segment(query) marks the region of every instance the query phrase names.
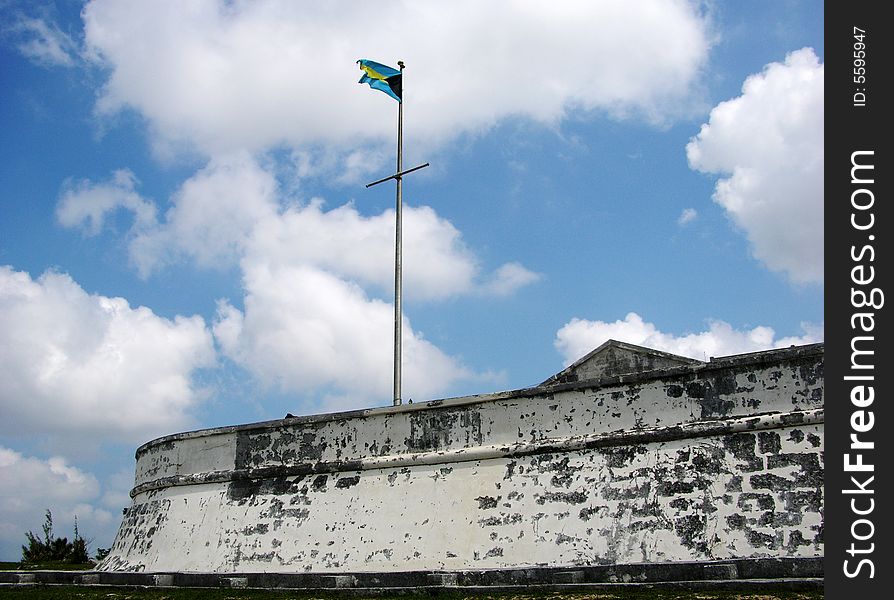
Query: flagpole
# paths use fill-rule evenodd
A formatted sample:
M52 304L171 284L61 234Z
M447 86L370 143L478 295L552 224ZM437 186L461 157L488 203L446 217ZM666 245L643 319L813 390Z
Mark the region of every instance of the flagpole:
M401 395L401 330L402 318L401 299L402 277L402 151L403 92L398 107L397 171L396 184L396 231L395 254L395 291L394 314L394 366L393 405L398 406L402 404ZM404 89L402 76L405 65L402 60L397 62L400 69L402 90Z
M401 306L402 292L402 176L429 166L429 162L403 171L402 159L403 101L403 91L402 78L405 64L398 60L399 72L390 67L365 59L357 60L364 73L359 82L368 84L375 89L382 91L398 101L397 169L395 174L377 180L366 185L367 188L383 183L392 179L396 180L395 241L394 342L394 362L393 403L395 407L402 404L401 393L401 367L402 357L401 346L402 310Z

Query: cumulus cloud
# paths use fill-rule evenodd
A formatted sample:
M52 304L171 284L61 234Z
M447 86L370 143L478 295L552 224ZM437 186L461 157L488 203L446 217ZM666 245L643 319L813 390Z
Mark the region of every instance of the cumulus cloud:
M362 215L351 205L345 205L326 211L321 200L314 200L308 206L288 208L279 218L258 224L249 252L251 256L287 264L310 264L334 272L363 284L373 284L384 290L393 286L394 268L394 211L389 209L370 217ZM411 293L424 298L438 298L467 292L472 288L478 269L476 259L462 241L460 232L449 222L441 218L429 207L406 206L403 213L404 276Z
M659 121L683 109L708 51L710 31L696 4L674 0L641 0L634 11L611 2L565 2L559 5L536 2L458 0L450 3L386 0L376 4L376 27L369 27L369 17L358 2L298 3L281 0L235 3L219 0L127 3L93 0L83 10L88 56L107 69L108 78L96 107L104 115L131 108L146 117L159 145L187 143L209 155L244 147L255 150L283 144L307 147L318 144L355 148L363 142L393 140L395 103L387 97L356 85L361 73L354 61L365 57L384 62L407 61L405 81L407 135L419 142L438 143L467 131L480 131L513 114L552 124L574 110L602 110L618 116L639 115ZM451 68L443 66L448 47Z
M274 219L258 222L246 254L254 258L278 262L282 264L306 264L330 271L364 285L373 285L381 291L391 290L394 279L394 212L391 208L372 216L363 216L351 205L345 205L326 211L321 200L315 200L306 206L290 208ZM502 265L491 275L483 275L477 259L463 241L461 233L448 221L439 216L431 207L404 206L403 214L403 275L408 296L425 299L436 299L471 293L506 295L538 279L538 275L517 263Z
M190 410L204 397L191 378L197 369L214 365L215 355L211 335L201 317L177 317L172 320L159 317L146 307L132 307L123 299L88 294L67 275L48 271L34 281L29 274L0 266L0 406L3 416L0 433L14 436L23 431L58 436L77 436L86 446L94 439L139 442L190 424Z
M227 266L237 263L244 252L246 244L259 222L275 217L278 207L276 179L247 154L239 153L212 160L207 166L185 181L172 199L172 207L167 211L163 224L138 232L130 244L130 257L142 276L146 277L156 270L184 258L194 261L200 266Z
M213 331L223 350L228 356L260 377L264 383L287 389L314 390L328 385L357 394L359 407L370 397L386 396L391 387L393 305L368 298L360 287L321 270L308 267L289 267L253 262L245 266L245 284L247 291L244 314L224 301L220 305ZM412 329L408 320L404 318L402 330L404 388L408 397L428 397L459 379L470 377L472 373L453 358L446 355Z
M186 260L202 267L230 267L246 258L282 265L310 265L383 292L393 289L394 211L390 208L377 215L364 216L351 203L326 210L321 198L302 204L286 202L273 174L245 152L212 159L207 166L188 179L172 197L172 205L161 222L155 219L155 204L134 192L135 177L127 171L116 172L110 181L96 184L86 181L67 186L57 206L57 217L64 226L83 228L89 234L98 233L108 213L118 208L130 209L136 214L129 247L130 259L144 278L173 262ZM461 232L428 206L405 206L403 213L403 274L409 298L440 299L463 294L507 295L539 280L540 276L517 262L503 264L490 274L484 273L475 254L464 243Z
M630 312L624 319L612 322L594 321L574 318L562 327L556 334L555 346L562 355L566 365L574 362L608 340L613 339L702 360L709 358L818 342L823 341L823 325L802 324L804 335L776 338L775 330L766 326L758 326L751 329L737 330L724 321L710 320L707 331L678 335L661 332L654 324L644 321L638 313Z
M388 210L373 216L363 216L350 204L326 211L321 200L292 206L278 212L270 211L258 218L243 244L240 264L245 292L241 311L226 300L220 302L213 330L223 353L255 375L263 384L290 391L321 392L327 397L339 399L329 404L355 408L388 395L392 384L393 304L371 297L368 287L391 294L393 282L394 211ZM465 245L458 230L429 207L404 208L404 282L410 296L431 300L468 293L508 294L538 277L519 264L504 265L490 277L482 277L476 257ZM429 398L458 381L488 376L474 373L457 358L448 356L417 332L405 316L402 327L404 397Z
M718 181L713 198L748 236L754 256L772 270L784 273L791 281L798 283L821 282L823 278L824 125L824 68L812 49L804 48L788 55L783 63L770 63L761 73L750 76L744 83L741 96L720 104L711 111L709 120L686 147L690 167L703 172L729 175Z
M245 291L242 311L222 301L213 329L224 354L257 376L264 384L285 390L310 392L325 389L339 398L339 408L356 408L386 396L391 388L393 305L370 296L369 287L390 295L393 283L394 212L390 210L367 218L349 204L327 211L320 200L304 206L294 206L257 222L240 261ZM459 231L428 207L404 207L404 283L409 296L431 300L467 293L507 294L537 277L519 264L497 272L491 281L479 282L480 269L473 254L464 246ZM405 316L402 327L404 398L430 398L458 381L478 377L457 358L448 356L413 328Z
M393 288L394 210L370 216L362 215L350 204L327 210L319 198L303 205L286 201L274 175L248 154L240 153L214 159L178 189L163 220L146 227L135 225L130 244L131 260L145 276L173 261L188 260L200 266L238 266L246 293L239 309L228 301L221 302L213 332L224 353L267 385L290 391L310 392L327 388L326 394L356 398L357 406L390 390L393 304L376 299L376 295L390 297ZM406 206L403 212L405 297L432 301L460 295L508 295L541 277L518 263L508 263L487 274L472 251L467 248L459 231L431 208ZM406 390L420 398L432 396L459 380L480 377L429 342L404 319L404 378ZM83 183L76 192L63 194L58 212L63 223L99 227L107 211L122 205L142 211L148 203L132 191L133 178L118 174L113 179L116 185Z
M62 457L53 457L45 461L32 457L26 457L19 453L0 446L0 479L3 483L0 487L3 491L3 508L7 510L20 511L28 508L47 491L48 486L54 495L53 500L66 502L71 505L96 498L99 493L99 484L96 478L72 466ZM54 481L58 485L46 486L50 481Z
M107 546L113 537L120 509L127 504L104 507L99 501L102 490L95 476L71 465L64 457L54 456L46 460L22 454L7 448L0 446L0 555L12 559L20 554L20 547L25 541L25 532L29 530L40 536L46 509L51 509L54 520L54 535L72 538L74 518L77 517L81 535L90 538L94 537Z
M57 205L56 214L59 223L67 227L79 227L88 235L97 235L102 229L107 215L118 209L126 209L134 214L134 229L141 230L156 224L156 208L153 202L144 199L134 190L138 180L130 170L122 169L114 172L108 181L97 183L86 180L75 182L66 182Z

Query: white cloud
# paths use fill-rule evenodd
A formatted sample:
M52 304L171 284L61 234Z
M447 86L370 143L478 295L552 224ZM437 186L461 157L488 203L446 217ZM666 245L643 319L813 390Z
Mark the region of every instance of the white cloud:
M316 200L308 205L287 210L279 218L259 224L255 232L249 254L253 258L273 261L282 264L311 264L364 284L373 284L384 290L392 288L394 273L394 211L389 209L370 217L362 216L352 205L344 205L325 212L322 201ZM430 208L406 206L403 212L404 275L409 292L422 297L435 298L466 292L472 287L477 268L475 258L462 242L460 232Z
M188 179L172 197L172 205L161 222L156 221L155 205L134 192L135 178L129 171L117 171L107 183L83 181L67 187L57 207L57 217L63 226L80 227L90 234L98 234L108 213L122 207L135 213L129 249L131 261L144 278L173 262L187 260L203 267L231 267L245 258L287 266L298 265L313 266L383 292L391 292L394 274L394 209L366 217L349 204L325 211L323 200L315 199L304 205L291 204L286 209L275 176L244 152L211 160L207 166ZM460 231L428 206L405 206L403 212L403 274L408 298L437 299L466 294L507 295L541 278L517 262L503 264L492 274L483 273L475 254L464 244Z
M88 294L67 275L47 271L35 281L27 273L14 271L9 267L0 267L0 406L3 416L0 433L14 436L26 432L79 439L84 446L104 440L141 441L191 424L190 411L203 397L192 381L194 370L214 365L215 357L211 336L200 317L161 318L145 307L132 308L124 299Z
M95 478L68 464L64 458L56 456L45 461L31 457L26 457L17 452L0 446L0 475L3 511L20 511L29 507L47 491L51 491L54 495L53 500L62 501L73 505L97 497L99 492L99 484ZM45 487L50 480L59 484Z
M245 153L214 160L186 182L175 195L163 222L135 234L130 247L132 261L146 274L172 260L189 259L200 265L240 265L245 293L241 310L222 300L212 331L224 354L256 376L262 383L288 391L328 394L339 399L339 406L364 406L387 395L391 385L393 305L370 296L365 288L372 287L389 297L393 286L394 210L366 217L349 204L326 211L321 200L283 208L275 177ZM476 256L463 243L460 231L430 208L406 206L404 210L404 279L407 296L435 300L462 294L507 295L540 277L515 262L502 266L490 275L482 275ZM488 379L489 375L476 374L423 338L405 317L403 377L407 397L431 397L459 380Z
M266 383L290 391L309 392L328 387L333 397L349 392L360 404L390 388L392 304L377 300L370 290L390 298L393 287L394 210L371 216L361 215L351 204L325 210L321 199L301 206L284 200L273 175L246 153L215 159L181 186L163 220L148 227L135 224L130 245L131 260L144 276L176 260L190 260L201 266L240 266L245 294L242 311L223 301L213 331L225 354ZM430 208L406 206L403 213L404 289L406 298L441 299L459 295L508 295L541 277L515 262L502 265L490 274L483 273L476 256L464 245L460 231ZM405 321L404 374L406 390L419 397L430 397L461 379L490 377L474 373L427 341ZM106 184L81 184L78 193L64 194L59 209L60 221L71 226L84 222L98 229L106 212L120 205L144 210L148 203L132 193L133 178L118 174L114 191Z
M385 302L369 299L358 286L318 269L305 266L284 266L252 261L244 266L246 292L244 313L225 302L220 303L214 333L224 353L255 374L267 385L275 385L283 389L311 391L329 386L357 397L353 407L363 406L370 397L387 397L392 383L393 306ZM429 397L457 380L469 377L473 374L454 358L448 356L412 329L406 317L403 322L403 387L407 397Z
M500 296L505 296L513 294L517 289L536 282L541 279L541 275L531 271L517 262L511 262L503 265L497 269L490 280L483 285L481 289L485 293Z
M697 218L698 212L693 208L685 208L681 213L677 220L678 225L684 226L690 223Z
M313 265L365 285L373 285L381 291L391 291L394 279L394 238L395 216L392 208L370 217L362 215L351 205L345 205L326 211L321 200L316 200L305 206L290 208L277 217L258 223L247 251L248 257L289 265ZM505 295L537 280L538 276L517 263L502 265L493 275L483 276L476 257L466 246L459 231L429 207L405 206L403 210L403 275L408 298L436 299L471 293Z
M6 29L20 40L16 45L18 49L26 58L39 65L48 67L57 66L69 67L74 65L78 55L77 45L72 38L63 32L54 24L43 19L22 16Z
M792 281L798 283L821 282L823 278L824 126L824 68L810 47L788 54L784 63L770 63L762 73L750 76L744 83L741 96L718 105L712 110L709 120L687 146L687 155L691 168L704 172L730 175L718 181L713 199L726 209L731 218L747 235L755 257L772 270L782 272Z
M226 266L235 264L244 252L246 244L258 223L275 216L278 209L276 180L272 175L260 167L255 160L242 152L226 157L215 159L185 182L172 199L173 205L166 213L164 223L137 234L130 244L130 257L143 277L147 276L157 269L183 258L189 258L201 266Z
M57 220L65 227L80 227L88 235L97 235L102 229L107 215L121 207L134 213L134 229L140 230L153 226L156 222L156 209L153 203L140 197L135 191L137 180L131 171L124 169L115 171L108 182L94 183L87 180L76 182L67 182L64 186L56 211Z
M54 523L54 535L72 539L74 518L78 519L80 534L87 539L94 538L108 546L113 536L122 505L104 508L96 504L102 490L96 477L73 466L63 457L55 456L45 460L28 456L4 447L0 446L0 554L4 559L13 560L21 556L20 546L26 543L25 532L30 530L41 537L46 508L52 511Z
M823 325L801 324L805 335L776 338L775 330L766 326L758 326L751 329L737 330L724 321L710 320L708 331L679 335L661 332L654 324L644 321L638 313L630 312L624 319L613 322L593 321L575 318L560 328L556 335L555 345L563 357L565 364L571 364L608 340L613 339L702 360L710 358L823 341Z
M482 130L513 114L552 124L574 110L605 110L617 116L638 115L657 121L687 109L686 102L710 46L708 27L696 4L679 0L641 0L634 9L611 2L578 1L561 3L458 0L450 3L389 0L376 3L374 28L363 3L348 1L321 4L271 0L243 3L209 0L190 2L121 2L94 0L83 9L88 56L108 68L108 79L96 107L102 115L133 108L147 118L160 146L189 143L209 155L241 148L256 150L283 144L305 147L317 144L356 148L366 142L392 142L396 105L386 95L359 86L358 58L370 58L383 62L406 61L406 133L413 142L435 144L465 132Z

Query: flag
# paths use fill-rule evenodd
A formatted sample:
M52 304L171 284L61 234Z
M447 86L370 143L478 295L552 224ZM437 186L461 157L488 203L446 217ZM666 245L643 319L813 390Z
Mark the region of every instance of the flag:
M371 87L384 92L400 102L402 101L402 75L400 71L379 63L365 59L361 59L357 61L361 70L365 72L358 83L367 83Z

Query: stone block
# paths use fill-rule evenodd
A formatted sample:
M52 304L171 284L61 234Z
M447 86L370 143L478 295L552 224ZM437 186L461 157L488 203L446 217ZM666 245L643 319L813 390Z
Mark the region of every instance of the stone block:
M352 576L324 576L320 578L322 586L329 588L353 588L356 584L355 578Z
M428 580L429 584L437 586L445 586L454 587L458 585L458 577L456 573L432 573L428 575Z
M221 579L222 587L234 588L239 589L243 589L248 587L248 577L226 577Z
M729 580L738 578L738 571L735 564L706 564L703 569L704 578L710 580Z
M584 582L584 571L574 570L576 571L565 571L554 573L553 579L555 583L580 583Z

